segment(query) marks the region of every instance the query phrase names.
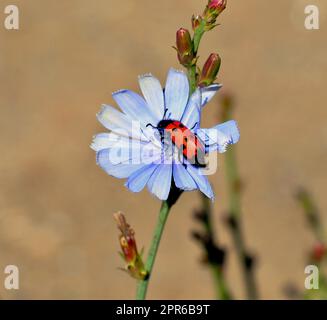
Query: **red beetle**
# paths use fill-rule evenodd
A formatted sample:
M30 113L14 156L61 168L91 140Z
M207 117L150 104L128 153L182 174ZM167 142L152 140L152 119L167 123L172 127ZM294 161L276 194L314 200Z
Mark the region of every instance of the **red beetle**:
M180 121L174 120L162 119L158 124L156 128L150 124L147 126L151 126L159 131L161 138L161 142L165 144L165 138L168 138L178 149L181 155L191 164L197 167L205 167L206 165L204 160L205 150L205 145L200 138L182 123ZM184 167L186 165L183 163Z

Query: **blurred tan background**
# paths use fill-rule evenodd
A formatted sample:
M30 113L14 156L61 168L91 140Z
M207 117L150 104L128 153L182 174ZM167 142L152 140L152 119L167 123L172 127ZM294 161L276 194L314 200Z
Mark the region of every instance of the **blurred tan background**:
M160 203L147 192L132 194L123 185L123 181L107 176L95 163L95 156L89 145L93 134L105 131L94 117L102 103L114 104L110 92L123 88L138 90L137 75L152 72L164 83L168 67L179 67L173 46L177 27L190 27L190 15L202 12L206 0L165 1L101 0L93 1L17 0L13 2L20 8L20 31L8 31L3 27L4 9L11 1L0 0L0 145L0 285L5 279L3 271L7 264L16 264L20 270L20 291L8 291L0 286L0 297L8 299L69 299L76 298L107 299L134 298L135 282L117 268L123 265L118 253L118 232L111 215L118 210L124 211L136 232L138 244L148 250ZM206 35L200 49L201 63L212 50L222 55L223 62L219 80L227 91L235 94L237 102L236 118L241 130L241 140L237 147L240 169L246 187L243 196L244 222L247 245L258 257L256 276L261 298L286 298L283 287L291 282L302 290L307 253L313 243L313 238L293 195L299 184L311 189L327 224L326 170L327 156L327 59L327 4L325 0L277 0L273 1L251 0L230 0L227 9L220 19L221 27ZM192 218L192 211L200 205L198 193L186 193L172 210L161 245L149 291L149 299L212 299L214 294L209 270L200 263L201 249L190 237L190 231L197 226ZM220 240L230 251L227 262L227 274L229 286L236 298L244 298L244 290L230 235L221 218L227 206L222 156L220 156L221 169L211 179L216 193L215 222ZM308 4L318 4L320 11L320 31L309 31L304 28L304 7ZM204 126L217 123L218 97L204 111Z

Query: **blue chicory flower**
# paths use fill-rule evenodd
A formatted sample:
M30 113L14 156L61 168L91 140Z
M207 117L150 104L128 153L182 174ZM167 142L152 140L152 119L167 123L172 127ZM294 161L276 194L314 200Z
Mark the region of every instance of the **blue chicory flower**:
M165 89L163 90L158 79L150 74L139 76L139 82L144 98L129 90L121 90L113 93L113 97L123 112L105 104L97 116L102 125L112 132L95 135L91 148L96 151L97 164L111 176L127 180L125 184L131 192L140 192L146 185L150 192L162 200L167 200L173 182L180 189L189 191L198 189L213 200L214 194L203 168L192 164L186 157L180 162L176 156L176 147L168 149L158 131L158 124L162 119L179 121L195 135L205 142L206 153L214 151L225 152L228 145L236 143L239 139L239 133L236 122L232 120L218 125L209 129L200 129L200 122L202 107L209 102L216 92L222 87L218 83L202 88L197 88L193 94L189 97L189 82L185 73L174 69L170 69L168 75Z

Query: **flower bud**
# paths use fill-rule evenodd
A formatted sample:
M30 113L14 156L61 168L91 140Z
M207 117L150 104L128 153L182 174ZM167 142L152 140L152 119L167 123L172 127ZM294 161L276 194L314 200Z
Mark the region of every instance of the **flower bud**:
M327 249L325 245L323 243L319 242L317 242L314 246L312 252L312 259L316 262L321 262L321 261L326 254L327 253Z
M227 0L209 0L209 1L203 14L203 16L206 21L206 30L210 30L214 28L216 25L216 20L219 15L225 10L227 2Z
M226 8L227 0L209 0L208 7L210 9L216 10L216 11L218 15Z
M189 31L186 29L182 28L177 31L176 36L176 42L178 57L179 62L184 66L187 67L191 66L193 64L194 60L193 44Z
M200 15L194 16L193 14L192 19L192 29L195 31L201 24L203 20L203 19Z
M212 53L209 57L205 63L200 76L199 81L199 86L201 87L205 87L211 85L216 79L221 63L221 59L218 54Z
M124 214L120 212L114 213L114 217L117 223L118 228L121 233L119 236L119 240L122 252L120 253L122 257L126 263L126 270L132 277L137 279L142 280L146 278L148 274L144 266L141 255L138 252L134 235L135 235L134 231L126 221Z

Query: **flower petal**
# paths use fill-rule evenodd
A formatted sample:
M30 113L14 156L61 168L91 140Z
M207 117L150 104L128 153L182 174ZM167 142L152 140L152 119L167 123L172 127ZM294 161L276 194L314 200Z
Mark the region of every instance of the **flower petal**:
M172 174L172 165L170 164L160 164L162 165L158 165L156 169L151 176L147 184L149 191L159 198L161 200L167 200L170 190L171 186Z
M198 129L200 124L201 108L201 92L199 88L196 89L196 90L191 96L189 100L183 115L181 121L184 125L190 129L194 130Z
M154 171L156 170L157 166L158 165L152 164L145 166L135 172L130 176L125 184L126 187L133 192L139 192L145 187Z
M139 124L139 120L135 121L111 106L107 105L103 105L100 111L97 115L98 121L106 128L121 135L126 137L130 137L134 139L140 139L144 141L150 141L143 133Z
M129 116L131 119L135 120L140 121L145 128L149 123L156 127L157 121L143 98L134 92L127 90L121 90L112 94L113 98L125 114Z
M214 194L211 186L206 176L202 174L202 173L200 168L197 168L191 165L188 165L187 168L188 172L194 180L197 185L199 190L203 193L209 198L213 200L214 198Z
M165 107L168 109L167 114L167 118L175 120L180 120L183 114L188 100L189 94L189 84L188 79L185 73L174 69L170 69L167 78L165 90Z
M101 151L99 150L110 148L112 145L112 134L110 133L102 133L95 135L93 138L92 144L89 146L95 151Z
M150 74L146 74L139 77L139 83L141 90L150 110L155 117L158 123L163 117L164 113L164 101L163 90L159 81L159 80Z
M202 107L204 107L213 97L220 88L222 88L222 84L214 84L207 87L201 88L202 100Z
M173 176L176 187L183 190L194 190L198 188L196 183L189 173L187 169L181 164L174 164L173 169Z
M150 142L146 143L126 138L112 133L110 136L110 142L105 142L111 147L104 149L100 149L97 153L97 164L109 174L118 178L126 178L137 170L154 162L161 158L161 149L158 148Z
M103 149L99 151L98 151L96 155L96 160L98 165L110 175L115 177L118 178L126 178L128 177L135 172L145 166L145 164L144 163L134 164L134 165L130 163L115 163L110 160L110 149Z
M216 150L221 153L225 152L230 144L234 144L239 141L240 135L237 125L236 121L231 120L226 122L209 129L201 129L197 130L197 134L199 137L205 144L209 152Z

